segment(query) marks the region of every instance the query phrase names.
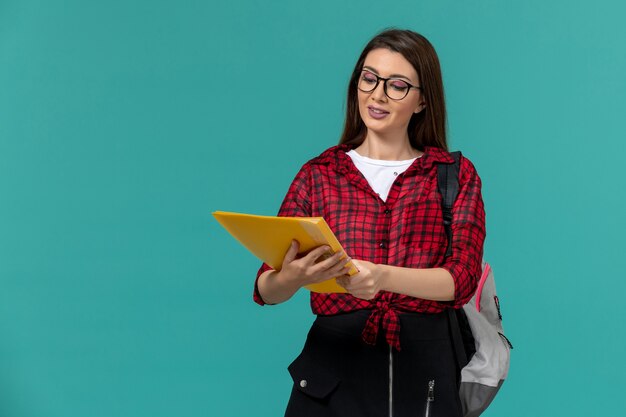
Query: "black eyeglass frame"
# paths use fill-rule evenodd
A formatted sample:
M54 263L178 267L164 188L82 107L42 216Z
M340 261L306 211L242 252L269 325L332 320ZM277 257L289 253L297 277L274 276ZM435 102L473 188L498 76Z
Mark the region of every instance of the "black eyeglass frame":
M396 101L403 100L408 94L411 88L416 89L423 91L423 88L420 86L415 86L404 80L399 78L385 78L381 77L374 73L368 70L362 69L359 74L356 80L357 88L359 90L366 93L370 93L374 91L378 86L381 80L384 81L383 85L383 89L386 96L390 99ZM390 80L396 80L401 81L405 83L409 86L406 91L404 97L397 99L391 98L387 92L387 82ZM376 83L372 89L368 90L364 90L359 87L360 82L364 72L371 74L376 77Z

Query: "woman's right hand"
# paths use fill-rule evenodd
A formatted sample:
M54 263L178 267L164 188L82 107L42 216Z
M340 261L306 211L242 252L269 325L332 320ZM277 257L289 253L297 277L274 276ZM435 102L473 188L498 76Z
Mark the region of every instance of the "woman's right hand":
M298 258L299 245L299 241L293 240L284 258L281 270L278 273L283 281L295 284L299 287L311 284L323 282L332 278L347 275L351 268L345 266L350 260L344 252L338 252L325 258L327 259L318 260L332 250L329 246L321 246L314 249L305 255Z

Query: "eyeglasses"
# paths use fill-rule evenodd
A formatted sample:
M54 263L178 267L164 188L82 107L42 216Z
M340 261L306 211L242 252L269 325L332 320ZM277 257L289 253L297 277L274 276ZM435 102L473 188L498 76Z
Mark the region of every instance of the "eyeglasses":
M384 82L383 89L387 97L393 100L402 100L407 96L411 88L421 90L423 89L419 86L414 86L403 80L395 78L384 78L366 70L362 70L357 82L357 87L360 91L368 93L375 90L381 80Z

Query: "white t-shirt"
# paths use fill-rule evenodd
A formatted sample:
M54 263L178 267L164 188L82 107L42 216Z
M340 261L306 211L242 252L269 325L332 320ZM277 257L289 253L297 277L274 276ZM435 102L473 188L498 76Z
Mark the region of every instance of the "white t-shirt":
M364 176L374 191L380 196L383 201L386 201L389 192L397 176L406 170L417 158L399 161L383 160L373 159L359 155L355 150L351 150L346 153L352 160L357 168Z

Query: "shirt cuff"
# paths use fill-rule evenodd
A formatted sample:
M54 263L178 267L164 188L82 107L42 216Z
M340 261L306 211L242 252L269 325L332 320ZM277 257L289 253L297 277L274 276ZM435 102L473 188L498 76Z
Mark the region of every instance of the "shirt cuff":
M268 265L264 263L263 263L259 270L258 270L254 286L253 299L256 303L262 306L266 304L266 303L262 298L258 289L258 280L261 274L265 272L273 269Z
M471 299L477 286L479 274L471 274L468 269L456 262L448 263L441 266L439 266L449 272L453 279L454 283L454 298L451 302L453 308L461 308Z

